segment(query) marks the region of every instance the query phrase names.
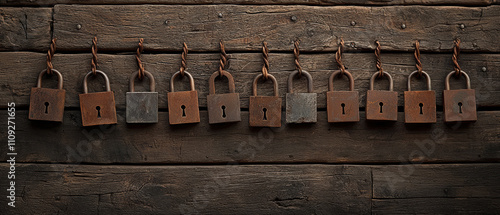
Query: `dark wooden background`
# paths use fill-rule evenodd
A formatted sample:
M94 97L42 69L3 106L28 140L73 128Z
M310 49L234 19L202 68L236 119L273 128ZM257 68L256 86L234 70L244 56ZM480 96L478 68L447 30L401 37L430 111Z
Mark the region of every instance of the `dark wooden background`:
M352 1L340 0L89 0L0 0L0 116L6 121L8 102L16 102L17 170L17 208L10 208L2 197L0 208L1 214L275 214L499 214L500 208L500 8L498 0L356 0ZM262 41L268 41L270 52L270 72L278 78L281 97L285 95L287 76L294 70L292 49L295 39L301 39L301 65L314 77L314 90L318 95L318 123L308 125L284 125L278 129L248 128L248 101L252 78L259 73L262 63L260 50ZM109 75L116 98L118 114L118 125L85 128L81 126L78 96L82 91L82 78L90 69L90 47L93 36L98 36L98 67ZM53 37L58 39L54 67L63 73L66 96L65 118L62 124L29 121L27 115L30 91L40 71L45 68L45 54ZM462 39L461 68L471 76L472 86L477 92L478 122L445 124L442 119L442 93L445 75L452 70L451 52L454 38ZM125 98L130 74L137 70L134 54L139 38L145 39L144 67L156 77L161 122L151 125L129 125L124 122ZM328 76L337 68L334 53L341 36L346 42L345 64L355 77L355 87L360 93L361 121L357 123L327 124L325 97ZM206 103L209 76L218 68L219 51L218 42L223 39L230 57L228 70L233 74L242 105L242 123L208 126ZM414 70L413 47L415 39L421 42L423 68L430 74L437 95L438 123L429 125L405 125L402 100L408 74ZM182 42L189 44L188 70L193 74L199 94L201 120L199 124L175 126L168 125L166 96L171 75L179 69ZM364 115L365 97L371 74L376 71L373 52L375 39L381 41L383 68L393 75L395 89L399 94L399 121L392 123L366 122ZM104 84L99 77L91 83L92 90L100 90ZM6 175L1 176L0 190L6 196L7 182ZM7 142L3 141L0 157L7 161ZM259 94L271 94L269 85L259 85ZM452 88L464 87L463 80L452 80ZM2 123L1 140L6 140L6 123ZM44 86L55 87L56 81L45 79ZM1 172L6 173L9 167L7 163L0 163ZM226 82L220 81L217 91L223 92ZM178 82L178 90L187 89L186 83ZM297 81L296 88L303 88L305 83ZM388 86L384 80L376 88ZM348 85L339 81L338 89ZM142 90L147 84L137 83ZM414 86L424 87L416 80Z

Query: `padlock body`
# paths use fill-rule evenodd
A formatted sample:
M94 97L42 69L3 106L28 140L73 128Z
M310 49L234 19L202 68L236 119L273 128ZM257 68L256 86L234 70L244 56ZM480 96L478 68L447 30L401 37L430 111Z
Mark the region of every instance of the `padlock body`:
M317 93L286 93L286 123L313 123L317 122Z
M179 92L170 92L167 94L168 106L169 118L169 122L171 125L191 123L199 123L200 119L198 101L198 96L197 91L181 91Z
M368 90L366 99L366 119L369 120L395 121L397 121L398 111L398 93L393 91Z
M224 123L233 122L237 122L241 121L240 105L239 94L237 93L228 93L226 94L211 94L207 95L207 105L209 121L209 124Z
M126 92L126 123L158 123L158 92Z
M114 95L115 94L111 91L107 92L102 92L79 94L82 119L83 126L89 126L111 124L116 124L117 122L116 109Z
M359 121L359 95L358 91L327 91L327 108L328 122L355 122Z
M249 101L249 125L252 127L281 127L281 114L282 98L275 96L250 96Z
M444 90L443 94L444 100L443 108L444 114L444 118L445 122L470 121L477 121L475 89L462 89L460 90Z
M405 123L436 123L436 102L435 91L404 91L404 103L405 119Z
M39 88L35 87L31 89L30 101L29 114L29 120L38 120L49 121L62 122L63 118L65 98L65 90L61 89Z

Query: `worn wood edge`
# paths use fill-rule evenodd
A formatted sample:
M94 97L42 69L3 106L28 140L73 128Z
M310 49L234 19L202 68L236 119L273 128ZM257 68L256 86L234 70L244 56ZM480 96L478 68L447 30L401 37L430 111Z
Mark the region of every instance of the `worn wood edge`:
M260 51L262 41L267 41L271 51L277 50L281 51L290 50L294 40L301 39L301 49L305 51L335 51L340 38L344 38L349 50L362 50L373 49L375 39L386 45L385 50L398 51L414 50L414 40L420 40L421 51L429 51L448 52L453 46L452 40L458 37L462 39L461 49L470 51L499 52L497 27L494 23L500 7L413 6L372 7L350 6L325 7L315 6L249 6L227 5L105 5L98 6L76 5L54 5L54 37L59 38L59 48L66 50L84 50L89 48L93 36L99 37L99 47L103 50L127 50L135 48L139 36L150 42L145 45L147 49L161 51L179 51L182 47L182 42L187 42L191 50L200 51L219 51L218 43L221 39L225 41L226 47L238 51ZM141 19L143 11L148 11L149 19ZM111 13L105 17L95 15L105 13ZM332 14L345 14L336 17ZM79 23L82 29L75 28ZM402 24L407 26L402 30ZM104 25L94 23L107 23Z
M24 7L20 8L12 7L0 7L1 20L0 29L0 51L16 51L27 50L46 51L49 47L52 34L52 28L51 30L53 8L30 8Z
M16 208L11 208L3 203L0 207L2 211L24 214L35 210L41 214L64 213L78 214L82 213L159 214L189 214L202 213L211 214L310 213L328 213L333 211L344 213L368 214L371 210L371 179L369 167L345 165L339 166L309 165L275 165L241 166L237 165L199 166L107 166L40 164L16 164L16 187L18 195ZM0 163L1 172L8 172L9 164ZM5 182L0 187L7 189Z
M442 113L438 113L438 124L404 125L404 113L399 113L397 123L368 122L363 111L360 115L361 122L328 124L325 111L318 112L318 122L314 124L285 124L282 116L282 127L273 129L265 128L252 128L248 126L248 112L242 111L242 122L229 124L209 125L206 111L201 111L201 123L173 126L168 125L168 114L160 111L158 124L126 124L124 111L118 111L118 124L111 126L82 127L80 111L66 111L63 124L32 121L27 120L27 111L16 111L16 139L20 152L16 159L21 162L103 163L160 164L204 163L213 164L221 164L229 162L250 163L407 163L415 164L426 163L473 162L500 162L500 145L498 139L499 134L500 112L496 111L479 112L477 123L443 124ZM6 159L6 148L0 148L0 155ZM0 111L2 117L7 118L7 111ZM7 139L6 133L2 133L0 137Z
M88 4L92 5L107 4L237 4L250 5L254 4L259 5L289 5L293 4L306 5L323 5L327 6L342 5L374 5L378 6L405 5L453 5L476 6L485 6L494 4L498 4L497 0L440 0L434 1L412 0L411 1L405 0L376 1L372 0L370 1L358 0L354 1L336 0L278 0L280 1L272 0L194 0L190 1L182 0L90 0L86 1L76 0L22 0L18 1L6 0L0 0L0 6L52 6L58 4Z
M421 165L377 166L372 168L373 186L373 198L378 199L405 199L428 198L498 198L500 201L500 185L497 180L500 176L500 163L491 163L489 164L443 164L435 165L425 164Z
M17 106L27 108L29 101L30 91L36 84L36 80L40 71L45 69L45 54L28 52L0 52L0 59L4 59L5 64L0 64L0 107L5 109L8 102L15 102ZM478 107L500 107L500 82L496 77L500 77L500 54L461 54L459 60L462 69L468 73L471 78L472 88L476 90L477 103ZM90 70L91 54L56 54L53 62L54 68L60 71L64 77L64 88L66 92L66 107L79 108L78 94L82 93L83 76ZM98 54L99 68L110 76L111 88L115 93L116 104L119 109L125 109L125 96L129 88L129 75L137 70L135 56L130 54L122 55ZM252 91L251 83L256 75L260 73L262 65L261 55L257 53L238 53L229 55L229 66L225 69L233 74L237 91L240 95L241 108L248 108L248 99ZM159 107L163 109L167 108L167 93L170 89L170 76L180 68L180 54L143 54L142 58L145 69L154 75L156 83L156 90L159 94ZM337 68L333 53L329 54L302 54L300 60L302 67L313 75L313 89L318 95L318 108L326 108L326 102L325 93L328 88L328 79L333 70ZM369 79L376 70L374 55L370 53L346 53L343 58L344 64L355 77L355 90L359 91L360 107L365 107L366 97L366 92L369 88ZM188 71L194 76L196 90L198 91L200 108L206 107L206 97L208 93L208 80L210 75L218 69L219 54L188 54ZM399 95L398 106L403 107L403 92L407 87L407 80L408 74L415 70L413 55L409 53L382 53L383 69L390 73L394 80L394 89ZM437 106L442 106L442 94L446 75L453 70L451 54L431 54L423 53L422 58L424 70L428 72L432 79L432 89L436 91ZM278 79L279 91L280 96L284 98L287 89L286 82L289 75L295 68L293 62L293 54L276 54L270 53L270 72ZM102 79L89 79L90 92L104 90ZM272 87L270 83L258 84L258 95L272 95ZM227 79L217 80L216 87L217 93L226 93ZM334 81L336 91L347 89L348 82L344 79ZM136 81L137 92L149 89L148 81ZM177 91L189 89L185 80L179 80L175 82ZM458 89L464 87L464 80L458 80L452 79L451 85L452 89ZM413 89L425 89L424 81L412 79ZM306 89L305 81L297 79L294 83L294 90ZM41 87L56 87L56 81L44 79ZM384 89L388 84L386 80L377 80L375 89ZM283 105L287 102L283 98Z

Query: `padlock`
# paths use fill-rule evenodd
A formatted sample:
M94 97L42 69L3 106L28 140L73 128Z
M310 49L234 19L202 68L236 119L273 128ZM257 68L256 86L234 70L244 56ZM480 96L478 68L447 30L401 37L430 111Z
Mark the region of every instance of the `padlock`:
M62 122L63 118L65 98L65 91L63 88L63 79L62 74L58 71L52 68L52 72L56 74L58 78L58 89L43 88L41 87L42 79L43 75L48 71L44 70L39 74L37 82L37 87L32 88L30 97L29 118L31 120L38 120L49 121Z
M155 82L154 78L152 74L146 71L144 71L145 76L148 77L150 86L150 92L135 92L135 80L139 73L139 70L131 75L129 86L130 90L131 91L126 93L126 123L158 123L158 92L155 92Z
M338 71L333 72L329 79L329 90L326 95L327 99L328 122L355 122L359 121L359 95L358 91L354 91L354 80L351 74L347 71L343 72L347 77L349 81L349 91L333 91L333 79L340 74L342 74L340 70L336 70Z
M264 76L260 74L255 77L252 87L253 95L249 97L249 123L251 127L281 127L281 112L282 100L278 94L278 88L277 81L273 75L267 74L268 78L273 82L274 96L257 96L257 81Z
M453 71L447 75L445 82L445 89L443 93L443 97L444 99L443 103L444 119L445 122L470 121L477 121L475 89L471 89L469 76L463 71L459 71L466 79L466 83L467 89L451 90L450 89L449 81L451 76L456 72Z
M422 75L426 77L428 90L426 91L411 91L411 78L413 75L418 73L418 71L414 71L409 75L408 80L408 91L404 91L404 103L405 119L405 123L436 123L436 102L435 91L431 90L431 81L430 77L426 72L422 71Z
M85 75L83 85L84 93L79 95L81 111L82 118L82 122L83 126L92 126L97 125L116 124L117 122L116 109L114 95L110 88L110 83L108 78L106 74L100 70L96 70L96 73L102 75L105 80L106 92L88 93L88 89L87 82L88 77L94 73L91 71Z
M194 80L191 74L184 70L184 74L189 78L191 91L174 92L174 81L177 76L181 74L179 70L172 77L170 81L170 91L167 95L169 117L169 121L170 125L192 123L196 123L200 122L199 108L198 103L198 95L194 85Z
M317 122L317 94L313 92L313 87L312 76L306 71L302 70L302 74L307 78L308 92L306 93L293 93L293 79L300 73L297 69L291 73L288 79L288 92L286 95L286 123L313 123Z
M378 120L393 121L397 121L398 111L398 93L393 91L393 81L392 76L385 71L381 73L388 78L389 82L389 91L381 90L374 90L374 84L375 80L380 73L376 72L370 79L370 90L367 91L366 104L366 120Z
M209 124L224 123L233 122L237 122L241 121L240 106L239 94L235 92L235 87L234 80L232 76L229 72L222 70L222 75L227 77L229 85L229 93L221 94L215 94L215 78L220 75L219 71L213 73L209 80L209 94L207 97L207 105L209 121Z

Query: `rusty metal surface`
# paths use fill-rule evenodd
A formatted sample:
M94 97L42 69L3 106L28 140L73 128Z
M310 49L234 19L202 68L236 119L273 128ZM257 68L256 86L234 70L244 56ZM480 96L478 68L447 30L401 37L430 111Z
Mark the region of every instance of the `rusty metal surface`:
M359 121L359 91L354 91L354 80L351 74L347 71L337 70L330 75L329 82L329 90L326 95L327 99L327 108L328 122L355 122ZM346 75L349 81L349 91L333 91L333 80L336 76L342 74Z
M58 76L58 89L42 88L41 84L43 75L48 72L44 69L39 75L37 83L37 87L32 88L30 96L29 117L27 117L31 120L38 120L47 121L62 122L63 120L65 97L65 91L63 88L63 81L62 74L58 71L54 69L50 70Z
M258 74L254 79L252 86L252 95L249 99L249 125L252 127L281 127L281 111L282 99L278 95L278 88L277 81L273 75L267 73L267 76L273 83L274 96L257 96L257 81L262 78L265 78L264 74Z
M370 90L367 91L366 108L366 119L369 120L395 121L397 121L398 112L397 108L398 102L398 93L393 91L393 81L392 76L388 73L384 71L380 71L373 74L370 80ZM389 91L378 90L374 90L374 84L376 77L379 77L381 75L387 77L389 80Z
M189 78L191 91L174 92L174 81L176 77L183 73L179 71L174 73L171 79L170 84L171 91L167 95L168 106L169 118L169 122L171 125L191 123L199 123L200 119L198 101L198 95L196 90L195 92L194 80L192 76L189 72L185 71L184 70L184 74Z
M286 95L286 123L313 123L317 122L317 94L312 92L313 88L312 76L307 71L303 70L296 70L291 73L288 79L288 92ZM306 78L308 84L308 93L293 93L293 80L295 77L300 75L301 72Z
M209 120L209 124L224 123L233 122L237 122L241 121L240 105L239 94L235 93L235 89L234 80L230 73L224 70L220 70L212 74L209 80L209 95L207 95L207 107ZM229 93L221 94L215 94L215 78L221 74L228 78L229 88Z
M359 93L356 91L328 91L326 97L327 95L327 100L328 122L355 122L359 121Z
M98 69L94 71L90 71L84 78L83 86L84 94L79 94L82 118L82 122L83 126L89 126L109 124L117 124L116 108L115 103L114 94L111 90L109 80L106 74ZM88 93L87 83L88 77L95 73L103 76L105 80L106 92Z
M117 122L114 94L113 92L99 92L95 93L88 93L79 95L82 118L82 122L83 126L89 126L111 124L116 124Z
M251 96L249 99L249 125L252 127L281 127L281 111L282 99L278 97L274 96Z
M140 70L135 72L131 75L129 87L131 91L126 93L126 123L158 123L158 94L155 90L155 82L154 78L152 74L144 70L142 72L144 76L148 77L150 86L150 92L135 92L135 79L139 77L141 72Z
M476 101L475 90L470 88L470 78L465 72L460 70L461 76L465 77L466 81L466 89L450 90L449 80L452 75L457 73L454 71L450 72L447 76L445 80L445 89L443 92L443 102L444 122L470 121L477 121Z
M404 105L405 119L405 123L436 123L436 100L435 91L431 91L431 80L429 75L424 71L416 70L409 75L408 80L408 91L404 91ZM426 91L411 91L411 77L416 74L422 74L426 79L428 90Z

